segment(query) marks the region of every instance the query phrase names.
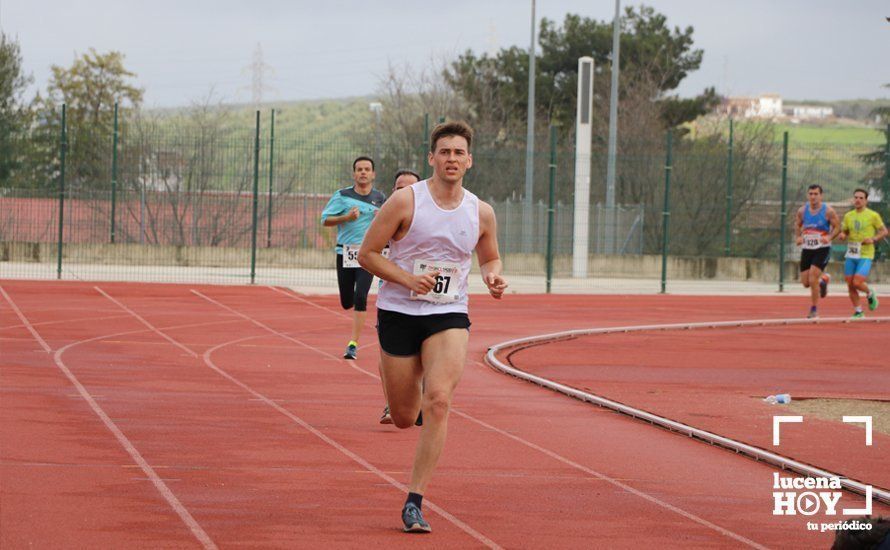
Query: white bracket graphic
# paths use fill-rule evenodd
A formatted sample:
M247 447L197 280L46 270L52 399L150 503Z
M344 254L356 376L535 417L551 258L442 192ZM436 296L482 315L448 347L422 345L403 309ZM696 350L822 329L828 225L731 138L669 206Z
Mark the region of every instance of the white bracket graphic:
M780 425L783 423L803 423L803 416L773 416L773 446L780 446Z
M851 515L855 516L864 515L872 515L872 493L873 487L870 485L865 485L865 499L866 507L860 509L844 508L842 511L843 515Z
M865 426L866 440L866 446L872 446L872 416L843 416L843 423L863 423Z

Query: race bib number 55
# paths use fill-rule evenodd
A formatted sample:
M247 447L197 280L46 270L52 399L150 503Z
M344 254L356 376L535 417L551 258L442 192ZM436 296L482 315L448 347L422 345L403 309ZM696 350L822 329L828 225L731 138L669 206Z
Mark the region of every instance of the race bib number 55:
M429 273L438 273L434 287L430 292L424 295L419 295L412 291L409 297L413 300L424 300L432 303L445 304L454 303L460 300L459 284L461 272L459 264L455 263L421 260L415 260L413 274L418 275Z
M343 247L343 268L359 268L361 267L358 261L358 257L361 246L360 244L345 244ZM389 245L382 250L382 256L388 259L390 250Z
M345 244L343 247L343 268L359 268L358 257L361 244Z
M857 259L861 258L861 250L862 242L849 242L847 247L846 258Z

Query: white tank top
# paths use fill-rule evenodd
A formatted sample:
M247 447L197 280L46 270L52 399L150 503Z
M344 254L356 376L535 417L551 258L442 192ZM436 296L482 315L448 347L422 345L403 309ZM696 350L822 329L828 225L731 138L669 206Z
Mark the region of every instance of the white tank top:
M377 299L377 308L412 315L426 315L455 312L468 313L468 277L472 261L472 255L479 238L479 199L465 188L463 198L459 206L452 210L444 210L436 204L428 189L428 179L409 186L414 194L414 211L411 226L401 240L390 242L390 260L409 273L415 273L415 265L426 265L430 262L444 262L456 265L459 271L454 280L447 281L449 288L439 287L450 300L446 303L436 303L412 298L409 289L401 285L383 280Z

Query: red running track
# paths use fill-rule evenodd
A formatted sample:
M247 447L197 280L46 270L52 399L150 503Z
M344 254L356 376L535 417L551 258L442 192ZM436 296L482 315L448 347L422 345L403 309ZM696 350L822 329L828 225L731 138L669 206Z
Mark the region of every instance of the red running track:
M449 441L426 499L434 534L423 537L402 535L398 514L418 432L377 425L382 402L370 323L357 363L339 359L349 325L334 296L305 297L270 288L27 282L0 283L0 388L0 547L39 547L402 547L424 545L435 547L828 547L832 535L807 530L806 522L832 519L772 516L772 468L498 374L479 362L487 345L512 338L583 326L761 317L786 317L800 309L799 301L780 298L721 300L727 311L715 311L713 300L673 297L510 296L501 303L474 296L470 359L454 402ZM841 504L857 508L862 500L845 496Z

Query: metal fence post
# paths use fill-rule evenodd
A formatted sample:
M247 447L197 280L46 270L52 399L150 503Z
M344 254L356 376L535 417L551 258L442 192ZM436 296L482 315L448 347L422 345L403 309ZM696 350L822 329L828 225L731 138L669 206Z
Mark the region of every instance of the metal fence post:
M62 104L62 111L60 141L60 169L59 202L58 234L57 251L57 279L61 279L62 273L63 239L64 231L64 210L65 188L65 177L67 145L67 136L66 105Z
M271 111L270 131L269 154L269 175L267 213L268 217L267 230L267 240L266 244L267 248L271 248L272 214L273 186L274 156L274 135L275 111L273 108Z
M553 239L554 213L555 186L557 163L557 151L556 147L557 141L556 130L556 126L551 124L550 129L550 153L549 176L549 189L547 215L547 235L546 258L546 293L551 293L553 266Z
M118 141L119 137L118 130L118 103L115 101L114 108L113 131L112 169L111 180L111 215L110 242L115 244L116 202L116 198L118 159Z
M250 283L254 285L255 279L257 237L258 205L259 160L260 140L260 111L256 110L255 140L254 145L254 164L253 185L252 208L251 254L250 277Z
M430 147L429 138L430 131L429 122L429 113L424 113L424 122L423 147L420 160L422 168L422 175L423 179L427 179L429 176L429 166L426 158Z
M726 218L724 256L731 256L731 215L733 194L733 121L730 117L729 122L728 158L727 173Z
M784 263L785 257L785 242L787 207L786 201L787 197L787 168L788 150L789 134L786 130L783 135L783 152L782 163L781 186L781 203L780 226L779 261L779 292L784 292L785 267Z
M669 236L668 238L670 209L670 184L672 165L672 132L669 128L666 138L665 188L663 207L663 218L662 259L661 293L666 293L667 270L667 256L669 251L668 246Z
M884 136L887 140L884 144L884 179L881 188L881 196L884 200L884 213L885 219L890 217L890 124L888 124ZM883 242L887 242L885 238Z

